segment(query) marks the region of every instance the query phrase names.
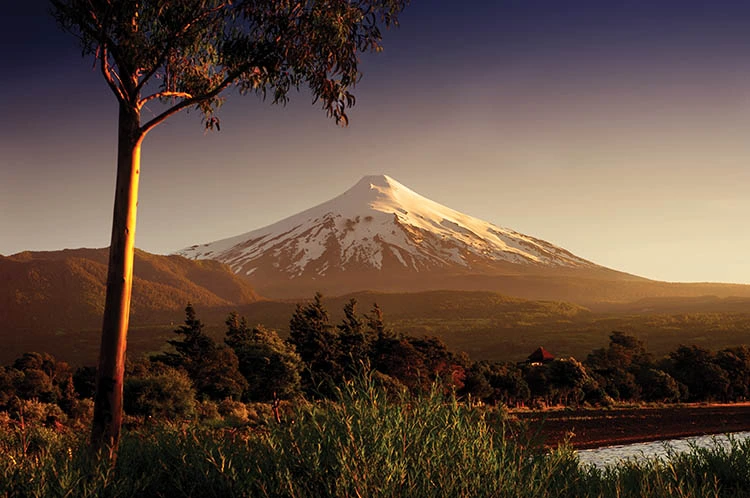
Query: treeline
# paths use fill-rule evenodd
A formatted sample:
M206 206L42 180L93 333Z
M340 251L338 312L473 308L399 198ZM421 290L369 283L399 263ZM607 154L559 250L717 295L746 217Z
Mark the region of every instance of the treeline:
M659 402L663 403L712 401L727 402L745 401L750 398L750 348L745 345L728 348L715 352L696 346L681 346L664 357L658 358L647 352L644 343L635 337L614 331L611 335L608 346L591 352L583 362L570 358L562 358L544 363L497 363L483 362L475 363L467 373L464 392L490 403L500 402L511 406L524 405L535 407L542 405L561 405L578 406L582 404L598 406L610 405L616 402Z
M435 337L416 338L396 333L388 327L378 306L361 315L353 298L345 305L343 321L333 324L319 293L310 303L298 305L290 321L288 340L261 326L251 327L236 312L228 315L223 343L208 336L192 305L187 305L184 324L176 328L170 351L128 364L124 389L125 409L129 415L159 418L210 418L212 414L231 413L247 402L271 402L275 406L283 400L301 397L309 399L335 397L336 388L366 369L391 391L407 390L416 394L429 391L436 382L445 390L474 401L512 406L576 405L605 405L617 402L741 401L750 398L750 347L740 346L714 352L695 346L682 346L663 358L655 359L637 338L613 331L608 347L592 351L583 362L567 357L537 363L473 362L466 354L450 352L444 343ZM17 413L36 409L36 416L51 423L66 418L79 418L90 411L94 387L95 367L74 368L46 353L26 353L12 364L0 367L0 411Z

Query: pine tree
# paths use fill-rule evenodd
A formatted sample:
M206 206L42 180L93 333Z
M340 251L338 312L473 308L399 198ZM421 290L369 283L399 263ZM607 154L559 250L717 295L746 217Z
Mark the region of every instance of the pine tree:
M169 340L167 342L174 347L177 353L168 353L157 358L159 361L175 367L183 367L186 371L190 372L206 358L210 357L217 348L216 342L203 332L204 324L197 318L196 313L191 303L188 303L185 309L185 315L184 325L179 326L174 332L182 338Z
M340 362L344 371L347 375L354 373L359 370L363 362L369 362L375 335L370 327L366 327L365 320L357 314L356 306L357 302L355 298L351 298L344 307L344 317L341 324L338 325L341 356Z
M203 332L204 325L197 317L192 304L188 303L185 312L186 317L184 323L173 332L183 337L167 341L177 352L157 356L153 360L178 368L184 369L192 381L199 396L220 400L226 398L239 399L248 385L239 370L239 360L232 350L221 346Z
M245 317L240 317L237 312L231 312L225 321L227 328L225 340L226 344L237 352L239 348L248 343L252 338L253 332L247 324Z
M328 313L322 301L322 294L316 293L312 302L303 306L298 304L290 322L290 332L289 341L295 348L306 368L302 373L302 386L310 394L319 394L330 395L332 385L340 381L343 373L343 368L339 361L341 354L339 335L336 329L330 322Z
M379 339L392 335L386 329L384 323L382 310L377 303L374 303L370 313L366 316L368 329Z

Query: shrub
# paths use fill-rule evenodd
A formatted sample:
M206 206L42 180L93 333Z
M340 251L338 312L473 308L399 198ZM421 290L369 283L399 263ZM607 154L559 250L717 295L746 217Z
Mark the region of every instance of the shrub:
M220 415L224 417L225 421L230 425L236 426L246 424L248 421L248 410L244 403L227 398L218 404L218 410Z
M141 375L126 379L124 386L124 407L127 414L145 417L151 417L171 420L189 418L195 415L195 393L190 380L183 371L167 367L158 373L147 372Z

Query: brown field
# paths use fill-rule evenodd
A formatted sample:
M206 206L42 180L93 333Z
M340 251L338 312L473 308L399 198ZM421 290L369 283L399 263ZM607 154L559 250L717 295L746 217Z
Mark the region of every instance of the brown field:
M738 403L736 404L712 404L708 405L690 404L654 407L596 409L568 409L537 411L517 411L511 412L522 422L520 431L527 437L540 438L546 446L555 446L567 439L574 448L581 449L701 435L730 433L750 430L750 403Z

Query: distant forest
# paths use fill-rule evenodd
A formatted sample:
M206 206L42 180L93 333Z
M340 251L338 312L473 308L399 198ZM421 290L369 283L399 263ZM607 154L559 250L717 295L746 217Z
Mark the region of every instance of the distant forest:
M132 417L178 419L204 418L246 403L266 403L274 409L285 400L335 398L338 388L362 371L368 371L392 393L407 392L419 395L437 387L467 400L493 405L540 407L555 405L580 406L605 406L620 402L653 402L666 403L708 401L732 402L750 399L750 347L743 345L714 352L697 346L682 346L658 359L648 352L640 339L614 330L607 347L591 351L585 359L557 358L540 347L524 363L472 361L467 354L453 352L438 337L412 337L391 329L377 304L364 315L358 311L356 298L345 304L341 323L332 323L320 293L311 302L297 306L290 320L290 336L284 341L277 332L260 326L249 327L246 320L234 312L227 317L223 344L207 335L194 307L188 303L183 324L174 330L170 351L128 363L124 392L126 413ZM0 410L16 416L35 411L36 416L53 424L86 416L90 412L96 367L86 366L75 369L47 353L29 352L0 369Z

